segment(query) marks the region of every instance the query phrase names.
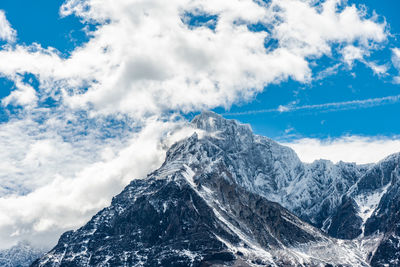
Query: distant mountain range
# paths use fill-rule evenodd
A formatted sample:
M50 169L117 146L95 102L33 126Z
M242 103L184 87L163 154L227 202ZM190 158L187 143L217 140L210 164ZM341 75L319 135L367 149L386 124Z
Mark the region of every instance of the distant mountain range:
M80 229L64 233L55 247L30 266L231 266L400 266L400 154L391 155L377 164L361 165L341 162L337 164L322 159L311 164L302 163L292 149L282 146L270 139L253 134L250 127L233 120L227 120L212 112L203 112L190 122L198 132L174 145L168 150L164 165L143 179L133 180L120 194L113 198L111 206L102 210Z
M45 254L44 250L33 247L30 243L26 242L21 242L9 249L4 250L0 250L0 267L25 267L29 266L32 262L41 256Z

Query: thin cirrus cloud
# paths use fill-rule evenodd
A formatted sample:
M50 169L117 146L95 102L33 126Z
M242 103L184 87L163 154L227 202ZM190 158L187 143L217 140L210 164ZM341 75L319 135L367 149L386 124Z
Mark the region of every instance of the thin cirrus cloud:
M75 49L66 59L54 48L43 48L40 44L24 45L11 42L17 38L4 13L0 13L0 38L10 42L0 49L0 67L0 75L14 82L15 89L0 101L4 108L19 106L20 112L0 125L1 139L0 162L10 163L2 166L1 176L4 181L0 193L0 247L7 247L23 239L49 246L53 245L62 231L77 228L98 210L110 203L112 196L120 191L131 179L142 177L161 164L165 156L165 151L172 142L191 134L194 130L173 116L177 113L193 111L221 106L228 107L237 102L249 100L268 85L291 79L301 82L308 82L313 79L310 60L338 53L349 66L355 60L367 60L375 45L387 41L386 23L379 23L375 17L368 17L354 5L347 5L345 1L327 0L319 4L311 0L273 0L268 2L248 0L219 1L153 0L66 0L60 10L61 16L77 16L83 21L97 25L89 33L90 41ZM49 98L53 99L54 105L45 107L40 104ZM266 48L265 43L271 41L278 44L273 48ZM34 76L39 85L30 83L27 75ZM349 54L357 49L363 52L359 55ZM209 16L209 21L201 22Z
M393 95L395 96L390 96L378 98L373 98L362 100L357 100L338 102L320 104L296 106L296 104L282 105L277 108L271 109L253 110L242 112L228 113L223 114L229 116L236 115L234 116L247 115L252 115L266 113L281 113L301 111L306 111L310 110L320 112L330 112L354 109L367 108L385 105L398 103L400 100L400 95Z

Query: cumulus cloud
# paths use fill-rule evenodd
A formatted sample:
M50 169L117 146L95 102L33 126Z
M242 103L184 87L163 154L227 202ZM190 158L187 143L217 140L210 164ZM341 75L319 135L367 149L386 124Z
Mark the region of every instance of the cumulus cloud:
M391 154L400 152L400 138L398 137L391 138L383 137L382 138L376 137L346 136L346 137L324 140L309 138L300 139L289 142L284 142L283 144L288 146L295 150L302 161L310 163L315 160L324 159L328 159L334 162L344 161L345 162L355 162L359 164L375 163L383 159L387 156Z
M92 37L88 43L77 49L66 59L60 58L56 51L43 49L38 45L31 47L10 47L0 53L0 60L10 62L7 66L0 66L0 72L11 77L15 73L33 73L48 87L54 90L59 89L64 97L64 101L73 107L92 106L95 112L109 114L117 111L134 114L138 117L148 113L156 114L167 110L188 111L219 106L227 107L236 102L250 99L254 94L263 90L266 85L284 80L288 78L303 82L310 80L312 76L308 60L332 54L332 44L341 44L354 50L367 51L370 43L381 42L386 39L385 24L379 24L372 18L368 18L353 5L347 6L338 0L328 0L315 7L314 1L286 0L272 1L268 4L262 1L196 1L176 0L167 2L158 0L144 1L125 0L120 2L89 0L68 0L61 8L62 16L75 15L85 21L101 24L95 30L89 33ZM193 17L215 16L213 28L205 24L187 25ZM264 46L270 40L275 40L279 44L273 49ZM349 60L347 51L344 56ZM351 59L355 59L354 52Z
M16 32L11 26L8 20L7 20L5 12L2 10L0 10L0 40L6 41L9 42L14 42L16 39Z
M289 78L302 82L312 80L311 61L334 52L342 53L342 47L351 47L365 53L374 48L373 44L386 40L385 24L377 22L374 17L368 17L354 6L338 0L327 0L317 4L311 0L274 0L270 1L236 0L227 1L213 0L194 1L182 0L66 0L60 10L61 16L77 16L86 23L95 25L88 31L89 41L76 49L68 57L64 57L54 48L44 48L39 44L28 45L10 44L3 46L0 52L0 68L1 76L14 81L15 89L1 102L4 107L18 107L22 110L10 120L0 125L0 145L1 177L4 182L0 187L0 246L5 247L21 239L53 244L62 231L80 226L98 210L109 203L112 196L119 192L131 179L142 177L160 165L165 155L165 149L174 141L190 134L194 131L169 116L170 112L188 112L220 106L228 107L234 103L248 100L270 83L278 83ZM17 36L0 11L0 38L12 42ZM33 74L39 85L34 87L22 77ZM50 98L55 103L47 108L42 105ZM360 57L342 55L350 61Z

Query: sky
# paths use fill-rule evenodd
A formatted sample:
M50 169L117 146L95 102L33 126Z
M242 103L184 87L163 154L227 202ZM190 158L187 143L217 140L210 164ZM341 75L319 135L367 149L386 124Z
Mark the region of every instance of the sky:
M203 110L212 110L227 118L250 124L256 134L264 135L293 148L304 162L310 162L322 158L337 162L341 160L362 164L377 162L392 153L400 151L400 127L398 116L400 109L400 20L396 12L400 6L397 0L372 1L310 0L167 0L1 0L0 7L0 249L9 247L21 240L27 240L38 246L52 247L62 232L79 227L99 210L109 204L112 197L133 179L143 177L162 164L166 151L171 144L194 133L187 121Z

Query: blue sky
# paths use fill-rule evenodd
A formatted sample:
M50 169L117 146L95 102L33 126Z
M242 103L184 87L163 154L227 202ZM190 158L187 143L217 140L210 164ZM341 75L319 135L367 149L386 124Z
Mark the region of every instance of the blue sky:
M213 109L229 118L233 118L251 124L255 132L280 140L287 140L303 137L314 137L318 138L339 137L344 135L381 136L396 136L400 131L400 124L396 123L397 115L400 111L400 101L369 107L361 105L341 110L313 109L288 112L271 112L242 115L235 115L235 113L272 109L294 102L296 106L313 105L394 96L400 94L399 85L393 83L392 79L397 74L397 70L392 67L388 69L386 76L379 76L363 63L356 62L350 70L342 64L336 73L318 81L314 81L304 84L290 79L277 85L270 85L250 101L243 101L233 105L231 109L227 111L223 108ZM59 9L63 1L59 0L39 0L34 2L22 0L3 0L0 4L0 9L4 10L9 21L14 29L18 32L17 43L28 45L37 42L44 48L55 47L64 57L68 57L71 51L88 41L89 37L85 33L85 27L94 25L80 23L79 18L72 16L60 17ZM381 20L385 19L389 25L391 36L383 48L378 50L372 57L379 64L391 64L391 48L397 47L399 43L397 34L400 30L400 20L396 14L398 4L395 0L371 1L348 1L358 5L363 4L367 6L369 15L376 11ZM316 76L319 71L339 63L339 59L327 57L316 61L317 65L314 69ZM8 96L13 87L13 83L3 77L0 81L0 97ZM2 120L7 120L7 116L4 111L0 113Z
M25 44L39 43L44 47L54 47L62 53L66 55L70 52L77 46L88 40L83 30L84 26L77 17L71 16L60 18L59 9L64 1L60 0L40 0L36 1L16 0L3 0L0 4L0 9L4 10L8 19L12 26L18 33L18 43Z
M284 113L275 112L245 115L227 115L228 118L234 118L251 124L254 130L258 133L282 140L302 137L333 138L345 135L380 136L395 136L400 134L400 127L398 115L400 113L400 100L391 103L368 107L364 105L351 106L348 110L311 109ZM252 102L233 107L228 113L240 113L248 111L278 108L281 105L286 105L295 100L299 106L321 104L395 96L400 94L400 85L393 83L393 77L397 75L397 70L391 66L387 72L387 76L381 77L373 73L373 71L362 63L357 63L349 72L343 65L337 73L319 81L314 81L308 84L304 84L293 81L289 81L275 86L268 86L266 91L258 95ZM398 15L399 2L394 0L374 1L349 1L349 3L362 4L366 5L369 13L376 11L389 25L392 36L381 50L372 57L381 64L391 64L391 55L390 48L399 47L400 19ZM320 69L323 66L334 66L337 62L337 58L326 60L321 60L316 68ZM221 113L226 113L221 109L216 110Z
M211 109L226 117L249 123L257 134L265 135L293 148L304 162L310 162L322 158L337 162L341 160L360 163L376 162L388 155L400 151L400 127L398 116L400 112L400 43L397 38L400 31L399 4L397 0L369 1L313 0L205 0L201 1L73 0L0 0L0 248L8 247L23 239L38 245L52 246L62 232L78 227L104 206L134 178L143 177L161 165L169 145L195 132L186 122L202 110Z
M307 109L289 112L268 112L245 115L226 115L226 117L233 118L250 123L256 132L275 138L285 138L314 137L319 138L336 137L344 135L359 135L374 136L379 135L390 136L397 135L400 131L400 125L396 123L400 109L399 100L371 107L362 104L358 105L343 106L343 110L326 108L316 109ZM399 95L399 85L391 83L390 78L381 78L374 75L370 69L361 64L357 64L353 71L358 74L354 78L350 73L344 72L329 77L322 81L305 85L291 81L275 86L271 86L263 93L257 96L251 103L233 107L229 113L240 113L250 111L259 111L265 109L275 109L282 105L287 105L295 100L297 106L315 105L381 98ZM217 111L224 113L221 109Z

